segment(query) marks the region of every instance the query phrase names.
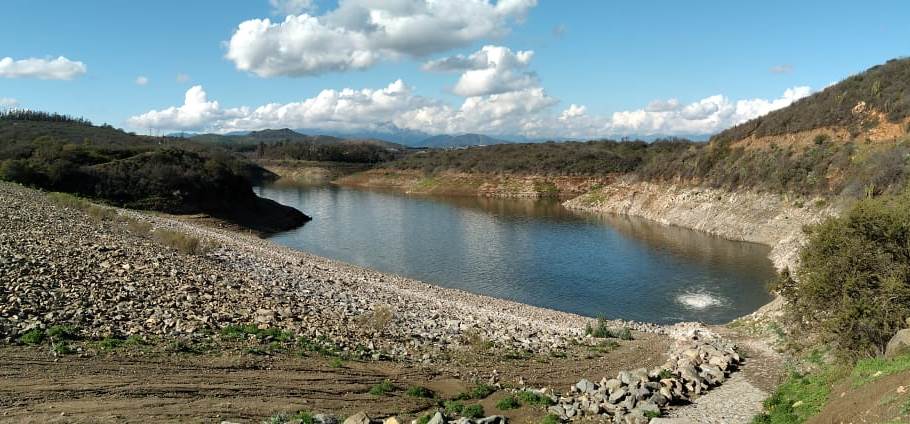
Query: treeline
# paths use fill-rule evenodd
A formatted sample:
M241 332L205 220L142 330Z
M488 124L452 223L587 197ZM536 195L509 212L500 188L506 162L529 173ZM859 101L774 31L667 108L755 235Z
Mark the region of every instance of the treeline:
M61 122L72 123L90 126L93 124L90 121L83 118L79 118L61 114L41 111L36 111L24 109L11 109L13 110L0 111L0 120L13 121L53 122Z
M233 150L245 153L259 159L269 159L340 162L372 164L393 160L401 156L400 152L378 145L352 142L331 144L308 141L283 141L275 143L260 143L253 145L232 146Z
M894 144L868 145L855 142L818 139L806 146L774 146L753 149L721 143L704 143L673 139L648 143L640 141L623 142L613 141L500 145L451 150L439 150L420 152L383 165L393 169L416 169L430 174L446 171L488 173L499 174L603 176L618 174L633 174L645 180L671 182L680 181L731 190L744 189L781 193L863 196L870 190L876 194L892 193L900 190L907 182L910 141L906 140Z
M0 119L0 178L47 190L65 192L100 200L116 205L176 213L205 213L224 215L243 205L254 207L258 201L252 190L252 182L272 176L269 172L235 154L214 146L208 146L184 140L135 136L113 128L92 126L86 121L50 114L32 112L28 114L18 114L15 119ZM37 120L26 120L35 116Z

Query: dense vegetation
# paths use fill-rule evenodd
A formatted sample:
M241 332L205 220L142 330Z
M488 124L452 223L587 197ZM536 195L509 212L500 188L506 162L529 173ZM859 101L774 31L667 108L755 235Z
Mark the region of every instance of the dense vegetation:
M224 148L243 154L251 158L262 159L322 161L372 164L392 160L401 156L405 147L396 144L375 140L348 140L327 136L312 136L300 134L288 129L270 130L256 131L246 135L224 135L206 134L192 137L193 141L219 145Z
M795 329L808 328L824 342L829 343L848 356L861 356L879 354L897 330L904 327L906 318L910 318L910 194L862 199L844 216L831 219L811 229L808 245L801 251L801 265L797 273L797 282L787 276L783 277L777 288L789 301L789 309L796 324Z
M0 115L0 178L43 189L71 193L108 202L115 205L176 213L206 213L265 230L272 225L253 222L255 216L271 216L278 227L299 225L307 218L297 211L257 197L252 190L253 181L268 177L268 172L250 162L222 149L178 139L142 137L120 131L108 126L98 127L84 120L46 113L14 111Z
M875 122L864 121L861 117L853 113L853 108L862 101L869 108L884 113L889 122L897 122L910 116L910 58L892 59L884 64L875 66L864 72L851 77L810 96L796 102L787 108L775 111L719 133L713 138L720 140L740 140L750 135L761 136L778 135L832 126L837 126L850 129L856 134L866 126L875 126Z

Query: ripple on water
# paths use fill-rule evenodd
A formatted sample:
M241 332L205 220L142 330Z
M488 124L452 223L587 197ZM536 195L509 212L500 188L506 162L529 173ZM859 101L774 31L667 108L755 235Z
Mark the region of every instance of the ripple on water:
M719 306L725 303L723 298L707 292L701 291L696 292L687 292L677 296L676 301L688 309L698 310L702 310L713 307Z

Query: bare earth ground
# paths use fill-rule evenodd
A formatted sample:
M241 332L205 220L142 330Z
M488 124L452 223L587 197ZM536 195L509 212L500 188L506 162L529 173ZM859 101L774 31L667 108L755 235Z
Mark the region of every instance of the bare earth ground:
M504 384L515 383L521 378L530 385L552 387L563 390L583 376L615 375L619 370L655 366L663 361L668 346L665 337L637 333L635 339L608 353L594 353L577 346L567 358L535 357L524 359L506 359L492 354L478 353L457 357L451 365L434 369L389 361L373 362L347 361L335 369L327 357L287 354L260 356L239 352L228 352L197 355L126 351L54 358L47 348L6 346L0 349L0 422L210 422L258 422L277 412L302 410L332 413L343 416L363 410L374 416L402 415L413 418L434 405L434 401L406 396L401 389L385 396L369 395L370 387L387 379L402 388L419 385L435 390L440 398L450 398L474 385L467 376L479 373L489 374L494 368ZM516 422L537 422L544 414L543 410L526 408L505 413L495 409L495 402L503 394L495 394L481 403L489 413L502 413Z

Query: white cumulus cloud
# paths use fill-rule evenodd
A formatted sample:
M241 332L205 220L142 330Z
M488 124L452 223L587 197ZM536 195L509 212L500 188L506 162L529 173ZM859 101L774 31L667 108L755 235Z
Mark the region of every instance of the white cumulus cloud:
M464 97L481 96L517 91L538 86L539 82L535 74L526 70L533 56L533 51L520 51L514 52L506 47L487 45L469 56L459 55L426 62L422 69L429 71L458 71L462 73L453 89L454 93Z
M316 7L313 0L269 0L269 3L272 8L274 13L278 14L289 15L301 14L301 13L314 11Z
M127 123L136 130L148 128L163 130L223 132L272 128L314 128L352 131L382 128L392 124L400 128L423 131L434 134L475 132L496 135L520 135L542 138L588 138L617 137L625 135L680 135L711 134L785 106L811 93L809 87L796 87L786 90L780 98L731 100L723 95L710 96L685 105L677 101L665 101L659 105L653 103L640 109L621 111L606 115L591 114L584 105L572 104L561 110L555 108L560 101L548 95L542 87L532 87L503 93L467 97L457 106L416 94L403 80L396 80L385 87L377 89L325 89L314 96L290 103L270 103L255 107L242 106L224 109L217 101L210 100L201 86L193 86L186 93L183 105L150 111L130 118Z
M340 0L337 8L319 16L305 13L287 16L283 22L273 22L269 19L252 19L240 23L229 41L226 56L237 68L263 77L315 75L333 71L363 70L381 61L407 56L419 57L466 45L479 40L505 35L511 23L523 19L527 12L536 5L536 0L498 0L495 4L488 0Z
M84 63L77 61L73 61L62 56L55 59L49 59L31 58L16 60L10 57L0 58L0 77L7 78L33 78L49 80L69 80L83 75L87 72L87 68Z
M149 83L149 79L147 77L143 76L138 76L135 81L135 82L137 85L144 86L148 84Z

